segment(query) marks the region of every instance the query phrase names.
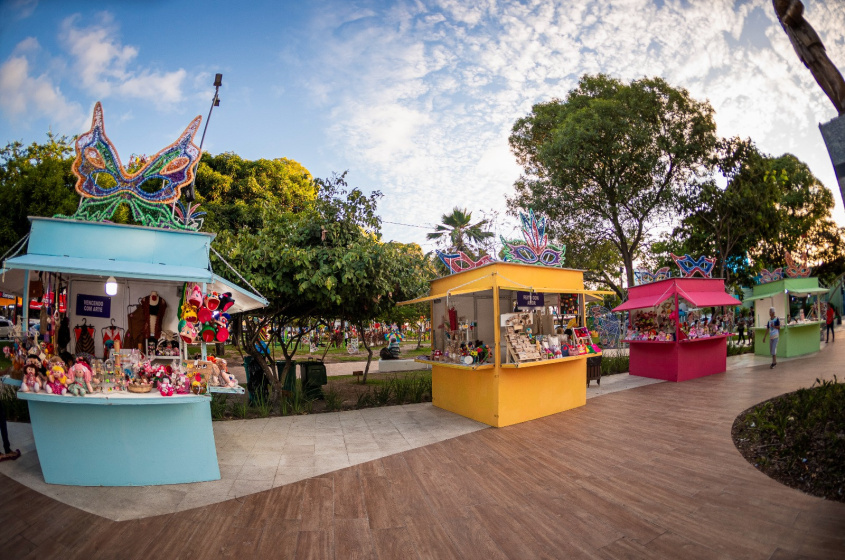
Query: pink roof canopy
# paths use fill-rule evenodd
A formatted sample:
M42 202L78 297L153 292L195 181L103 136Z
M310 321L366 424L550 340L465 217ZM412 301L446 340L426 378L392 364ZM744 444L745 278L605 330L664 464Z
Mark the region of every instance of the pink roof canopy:
M676 294L681 298L698 307L725 306L733 306L742 304L738 299L726 293L723 279L687 278L670 278L670 279L632 287L628 290L629 300L616 308L612 311L621 311L654 307Z

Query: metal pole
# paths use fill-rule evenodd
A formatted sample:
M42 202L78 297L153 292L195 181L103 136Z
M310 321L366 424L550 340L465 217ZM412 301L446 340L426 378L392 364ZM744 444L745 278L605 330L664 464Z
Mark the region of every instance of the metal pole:
M211 115L215 106L219 106L219 89L222 85L222 74L216 74L214 83L215 91L207 118L205 122L204 128L199 147L199 157L201 158L203 145ZM196 173L185 196L187 201L190 203L195 200L195 189ZM188 224L190 217L190 212L186 211L184 216L185 224ZM199 164L197 163L197 169Z

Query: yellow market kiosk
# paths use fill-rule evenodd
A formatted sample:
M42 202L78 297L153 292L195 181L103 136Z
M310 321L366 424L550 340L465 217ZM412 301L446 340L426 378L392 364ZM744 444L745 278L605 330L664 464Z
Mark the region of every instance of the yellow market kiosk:
M456 334L460 340L481 340L491 347L492 363L468 364L441 361L437 359L417 360L432 365L432 402L436 406L495 427L502 427L546 416L584 405L586 401L586 359L596 353L546 359L518 360L512 344L513 321L519 322L518 314L512 313L519 293L544 295L546 305L559 305L563 294L567 294L570 302L576 298L580 326L584 325L584 298L585 294L606 293L584 290L583 271L512 263L495 262L486 265L433 280L430 286L430 295L403 303L408 304L430 301L433 332L443 345L444 338L437 326L458 318L458 328L452 331L452 343ZM536 313L532 326L535 333L558 334L553 315Z

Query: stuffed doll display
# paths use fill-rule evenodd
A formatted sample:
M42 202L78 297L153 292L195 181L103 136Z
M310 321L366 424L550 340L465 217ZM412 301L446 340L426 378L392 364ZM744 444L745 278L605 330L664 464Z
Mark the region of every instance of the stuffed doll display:
M21 388L22 392L29 392L36 393L40 392L42 388L42 384L38 370L36 366L32 364L27 364L24 369L24 376Z

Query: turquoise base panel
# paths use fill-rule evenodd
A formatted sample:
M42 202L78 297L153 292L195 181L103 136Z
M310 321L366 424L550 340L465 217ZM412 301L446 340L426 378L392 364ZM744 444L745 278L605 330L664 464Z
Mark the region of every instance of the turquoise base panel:
M23 395L29 404L34 439L45 481L52 484L84 486L133 486L174 484L216 480L220 478L210 412L210 399L197 397L187 400L182 399L164 404L127 404L114 402L102 407L103 400L83 397L69 403L66 398L41 395Z

